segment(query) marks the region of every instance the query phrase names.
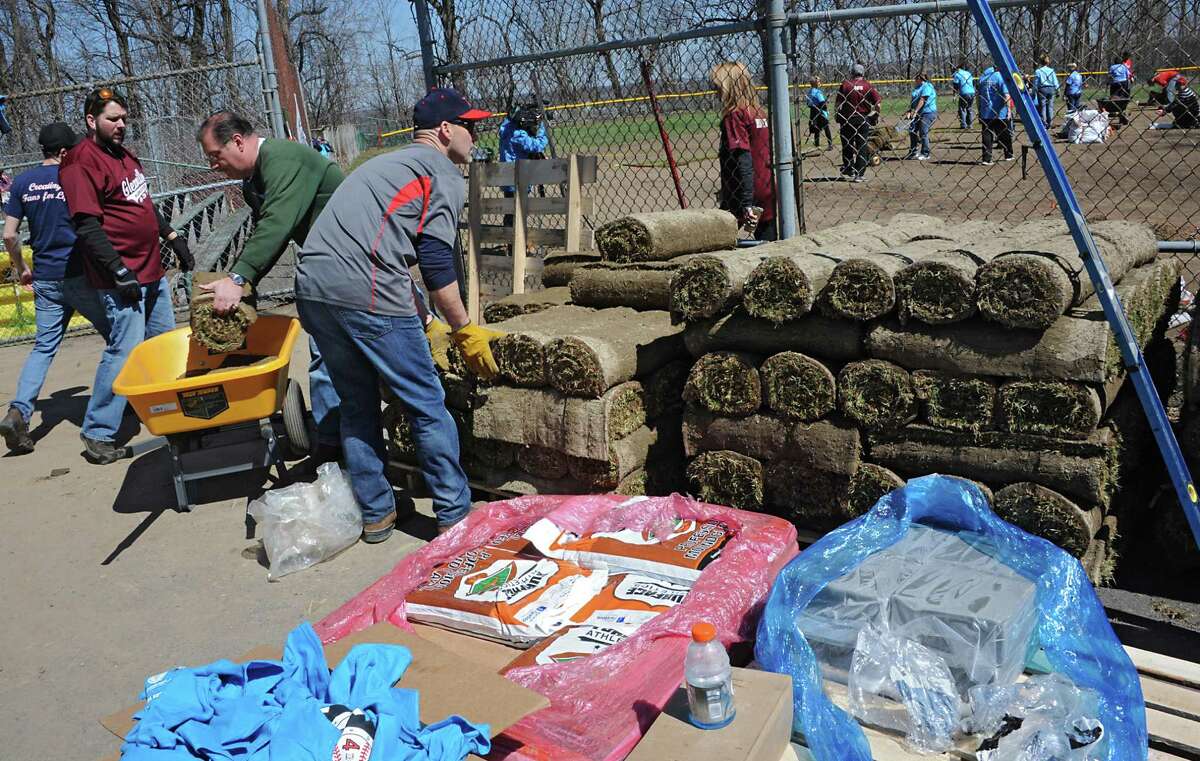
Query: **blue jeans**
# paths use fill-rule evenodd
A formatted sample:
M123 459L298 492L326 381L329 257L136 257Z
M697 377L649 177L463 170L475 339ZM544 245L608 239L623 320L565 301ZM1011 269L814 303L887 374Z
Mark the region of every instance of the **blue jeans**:
M82 275L60 280L35 280L33 284L36 330L34 346L24 363L19 377L16 394L10 405L20 413L26 422L30 421L37 397L44 384L47 372L59 348L73 316L77 312L86 318L107 341L109 333L109 322L105 309L97 292L89 286Z
M913 118L910 128L910 143L909 156L918 155L918 143L920 148L920 155L928 156L931 150L929 138L929 132L937 116L937 112L929 112L919 114Z
M1049 127L1053 119L1056 88L1043 86L1037 89L1036 98L1036 102L1039 115L1044 125Z
M113 441L120 426L126 404L126 398L114 393L112 385L135 346L145 340L175 328L175 319L166 277L154 283L142 285L142 301L132 303L122 298L116 290L103 289L98 291L110 324L108 341L96 371L91 397L83 425L83 433L90 438L103 441Z
M331 381L328 369L311 334L309 338L310 362L308 371L310 404L316 427L317 443L321 445L340 446L339 406L340 402L336 391Z
M1068 106L1068 110L1073 111L1079 111L1081 107L1082 92L1076 93L1067 92L1066 95Z
M316 343L325 360L332 384L341 401L340 418L341 441L354 492L363 513L364 523L376 523L395 510L395 498L385 472L387 453L382 431L379 385L381 378L402 402L411 424L421 472L433 496L433 508L440 526L452 525L462 519L470 510L470 490L459 459L460 451L457 427L445 405L445 397L419 317L394 317L299 299L296 306L302 325Z
M972 126L973 120L973 111L972 107L975 95L958 95L958 116L961 129L968 129Z

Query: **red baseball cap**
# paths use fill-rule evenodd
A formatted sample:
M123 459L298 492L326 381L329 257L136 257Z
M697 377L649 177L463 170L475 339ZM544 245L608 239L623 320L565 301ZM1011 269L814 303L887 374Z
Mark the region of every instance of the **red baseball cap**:
M443 122L464 121L476 121L492 117L493 113L475 108L459 93L454 88L436 88L432 90L413 107L413 124L416 129L427 129L436 127Z

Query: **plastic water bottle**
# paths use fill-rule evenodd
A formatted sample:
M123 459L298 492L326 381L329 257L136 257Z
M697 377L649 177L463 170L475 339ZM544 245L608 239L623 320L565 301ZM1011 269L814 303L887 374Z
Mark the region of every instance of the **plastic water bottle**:
M716 729L725 726L731 722L735 714L731 667L727 651L716 638L716 628L706 621L694 624L692 631L692 641L689 645L685 660L685 678L691 723L703 729Z

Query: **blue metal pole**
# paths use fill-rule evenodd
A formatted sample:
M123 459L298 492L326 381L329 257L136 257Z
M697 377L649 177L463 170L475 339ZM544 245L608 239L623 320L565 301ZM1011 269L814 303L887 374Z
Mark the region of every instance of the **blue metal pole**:
M986 0L968 0L971 12L985 39L997 68L1010 92L1024 127L1033 140L1033 146L1066 221L1115 337L1122 359L1145 413L1198 547L1200 547L1200 507L1197 503L1197 492L1146 365L1139 346L1115 291L1106 265L1099 252L1060 160L1052 145L1048 131L1037 114L1032 97L1026 87L1010 49Z

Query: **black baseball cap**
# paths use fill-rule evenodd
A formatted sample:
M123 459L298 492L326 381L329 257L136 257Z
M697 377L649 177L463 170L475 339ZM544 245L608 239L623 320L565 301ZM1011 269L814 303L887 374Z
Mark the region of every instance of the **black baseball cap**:
M79 142L79 138L69 125L63 122L53 122L42 127L38 136L38 142L45 151L56 151L63 148L71 148Z
M490 112L474 108L462 95L452 88L434 88L413 107L413 123L415 129L426 129L435 128L443 122L466 121L476 121L488 118L494 115Z

